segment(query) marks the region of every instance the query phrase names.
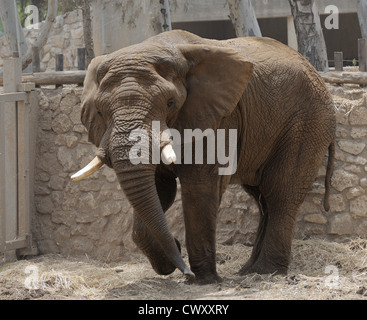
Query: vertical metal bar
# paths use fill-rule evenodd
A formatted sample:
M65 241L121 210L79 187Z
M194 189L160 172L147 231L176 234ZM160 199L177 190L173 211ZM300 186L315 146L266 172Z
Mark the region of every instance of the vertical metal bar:
M34 47L36 46L32 47L32 70L35 74L35 72L40 72L40 60L39 47Z
M86 68L86 50L83 46L83 48L79 48L77 49L78 59L78 70L85 70Z
M56 71L63 71L63 54L56 54ZM57 88L62 87L61 83L60 85L56 85L55 87Z

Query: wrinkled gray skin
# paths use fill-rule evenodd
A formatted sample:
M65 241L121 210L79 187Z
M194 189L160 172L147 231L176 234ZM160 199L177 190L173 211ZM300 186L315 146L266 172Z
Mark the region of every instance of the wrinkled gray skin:
M243 38L224 41L207 40L183 31L173 31L160 34L140 44L128 47L105 56L96 57L88 68L82 101L82 121L88 131L90 141L98 147L98 157L116 172L120 185L134 209L133 240L147 257L158 274L169 274L177 268L190 277L190 271L181 258L179 242L170 233L164 213L173 203L176 193L176 176L181 184L187 247L191 269L199 282L206 283L220 280L216 270L216 218L222 195L229 183L241 184L257 201L261 212L260 221L252 255L239 273L286 273L290 259L291 246L297 210L311 187L323 158L329 147L329 162L325 182L326 186L325 209L329 209L327 201L333 160L335 125L333 103L322 80L312 66L294 50L270 38ZM184 129L237 129L237 143L238 168L233 176L218 176L218 164L209 165L187 164L132 165L128 157L132 143L128 138L131 130L138 128L151 129L152 120L160 121L161 129L174 128L182 133Z

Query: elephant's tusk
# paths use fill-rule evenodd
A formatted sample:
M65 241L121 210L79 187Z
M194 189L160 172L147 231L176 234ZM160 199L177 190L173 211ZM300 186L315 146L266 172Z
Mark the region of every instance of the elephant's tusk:
M98 170L103 166L103 162L96 156L89 164L79 171L78 172L71 176L71 180L74 181L78 181L82 180L86 178Z
M170 164L175 162L177 158L175 153L173 149L171 144L167 144L164 148L163 147L162 154L167 163Z

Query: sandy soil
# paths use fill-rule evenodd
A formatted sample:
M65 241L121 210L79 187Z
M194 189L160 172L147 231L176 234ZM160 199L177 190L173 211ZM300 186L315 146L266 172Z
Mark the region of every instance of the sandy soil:
M109 264L91 260L86 257L64 257L57 255L47 255L0 265L0 299L79 299L140 300L151 299L158 300L165 299L174 300L197 299L215 300L280 299L288 300L301 299L323 300L332 299L367 299L367 240L357 239L342 244L320 240L294 241L291 264L288 276L250 274L246 276L238 276L236 273L249 256L252 248L237 244L232 246L219 246L217 262L219 274L224 278L222 283L207 285L187 284L178 270L168 276L158 276L152 269L143 256L139 255L132 257L130 262Z

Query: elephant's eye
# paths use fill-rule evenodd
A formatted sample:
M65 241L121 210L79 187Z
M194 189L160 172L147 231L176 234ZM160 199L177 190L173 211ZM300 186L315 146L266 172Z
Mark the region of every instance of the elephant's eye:
M175 106L175 102L174 98L170 98L167 102L167 107L170 108L174 107Z

